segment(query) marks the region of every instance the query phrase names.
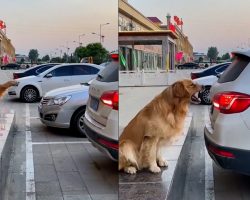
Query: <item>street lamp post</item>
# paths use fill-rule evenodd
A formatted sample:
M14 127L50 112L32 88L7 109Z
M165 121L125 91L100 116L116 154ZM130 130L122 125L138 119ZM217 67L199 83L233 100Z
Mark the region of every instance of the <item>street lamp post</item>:
M81 34L81 36L80 34L78 40L79 38L79 47L82 46L81 39L82 36L85 36L85 34Z
M102 38L104 38L104 36L102 36L102 30L101 32L102 26L109 25L111 23L106 23L104 24L100 24L100 35L99 33L100 39L100 43L102 43Z
M100 44L102 40L103 42L104 40L104 35L101 35L97 33L93 32L91 33L97 35L100 37Z

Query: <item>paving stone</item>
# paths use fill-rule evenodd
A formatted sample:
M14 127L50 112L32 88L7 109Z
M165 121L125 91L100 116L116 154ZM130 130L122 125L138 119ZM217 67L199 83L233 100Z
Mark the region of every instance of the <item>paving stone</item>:
M58 181L52 181L50 182L35 182L35 186L36 194L41 196L46 194L47 195L61 195L62 193L60 186Z
M62 196L60 194L59 196L55 195L37 195L36 198L36 200L64 200Z
M86 188L83 182L79 173L77 172L58 172L58 176L60 185L62 189L62 191L72 191L77 190L86 191Z
M164 200L166 199L166 195L168 191L168 186L169 184L163 182L161 183L156 183L136 184L120 184L119 187L119 200L145 200L143 199L152 200Z
M43 164L45 165L36 165L34 166L35 180L37 182L45 182L58 181L58 179L56 171L54 167L54 165L47 165Z
M119 199L118 194L93 194L95 195L91 195L92 200L118 200Z
M73 159L69 156L61 155L61 157L58 156L53 158L55 167L57 172L61 172L63 171L67 172L72 171L78 171L74 163Z

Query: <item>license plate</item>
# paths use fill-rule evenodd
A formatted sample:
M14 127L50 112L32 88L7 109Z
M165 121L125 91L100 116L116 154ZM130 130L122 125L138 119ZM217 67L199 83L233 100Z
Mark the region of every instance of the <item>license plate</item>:
M90 106L93 110L97 111L99 106L99 100L95 98L91 97L90 104Z

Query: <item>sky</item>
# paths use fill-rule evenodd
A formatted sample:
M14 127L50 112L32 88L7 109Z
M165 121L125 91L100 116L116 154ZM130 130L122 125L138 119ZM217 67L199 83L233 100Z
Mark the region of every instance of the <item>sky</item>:
M118 0L109 0L105 1L97 0L0 0L0 20L5 21L7 28L6 30L7 36L12 42L16 50L16 53L28 55L30 49L37 49L39 53L39 57L46 55L59 56L61 51L66 52L68 46L70 48L69 53L73 51L79 44L79 35L86 34L80 37L80 39L84 46L89 43L98 42L100 41L100 36L92 34L94 32L99 34L100 28L100 24L110 23L110 24L102 26L102 35L105 35L103 45L108 51L118 50L118 34L117 36L118 27L117 23L118 19Z
M249 49L250 45L250 14L249 10L250 6L250 0L150 0L128 0L129 3L147 17L152 16L156 16L166 25L166 16L168 12L172 16L172 20L175 15L183 19L184 24L183 27L184 32L188 37L194 49L194 52L207 53L208 47L216 46L220 54L219 55L236 50L240 48Z

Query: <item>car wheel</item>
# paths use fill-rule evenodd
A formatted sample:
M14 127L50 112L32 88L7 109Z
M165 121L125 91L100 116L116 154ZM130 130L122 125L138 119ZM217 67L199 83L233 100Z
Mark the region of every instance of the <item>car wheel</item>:
M199 93L199 97L201 101L201 104L208 105L210 105L212 103L210 99L210 90L211 86L205 86L205 89L200 92Z
M5 67L1 67L2 70L5 70Z
M35 87L31 86L26 86L28 87L23 88L21 92L21 98L24 102L29 103L31 103L36 102L39 96L39 92L38 91Z
M85 132L84 123L83 125L84 121L84 116L86 108L84 107L85 108L78 109L74 114L71 121L71 127L76 134L81 137L86 137Z

